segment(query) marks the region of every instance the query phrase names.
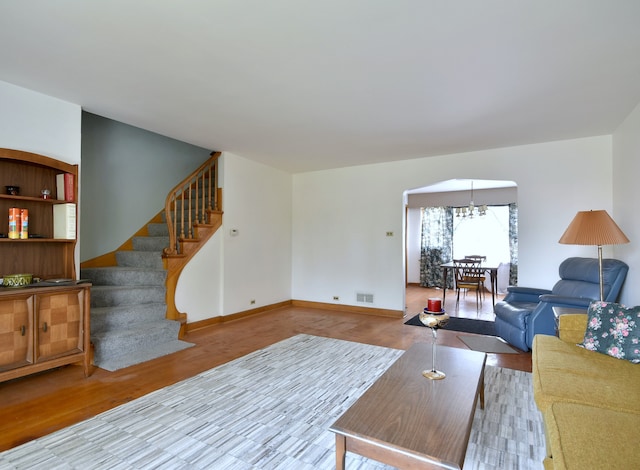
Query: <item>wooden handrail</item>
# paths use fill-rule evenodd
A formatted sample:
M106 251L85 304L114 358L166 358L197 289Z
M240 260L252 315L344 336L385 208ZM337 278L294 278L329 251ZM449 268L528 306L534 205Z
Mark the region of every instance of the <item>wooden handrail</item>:
M169 192L165 202L165 212L169 233L169 245L164 251L165 255L180 254L180 245L179 241L193 238L193 224L208 224L211 211L220 211L218 196L218 172L217 163L221 152L212 152L210 158Z

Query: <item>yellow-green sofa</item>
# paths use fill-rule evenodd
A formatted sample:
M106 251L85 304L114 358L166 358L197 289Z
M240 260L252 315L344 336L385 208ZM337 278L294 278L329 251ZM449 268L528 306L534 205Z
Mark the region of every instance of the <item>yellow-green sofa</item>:
M640 421L640 365L576 346L583 341L587 324L588 314L569 314L559 316L558 336L536 335L533 343L532 356L534 399L544 418L547 453L544 463L545 469L613 469L640 468L640 436L638 425Z

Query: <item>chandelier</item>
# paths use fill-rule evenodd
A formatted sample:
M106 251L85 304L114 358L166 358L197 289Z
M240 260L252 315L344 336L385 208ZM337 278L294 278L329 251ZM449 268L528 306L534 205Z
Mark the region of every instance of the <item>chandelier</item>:
M482 216L486 215L487 209L487 205L485 204L478 206L474 206L474 198L473 181L471 181L471 193L470 202L468 207L455 207L456 217L460 217L467 218L465 217L473 218L475 215Z

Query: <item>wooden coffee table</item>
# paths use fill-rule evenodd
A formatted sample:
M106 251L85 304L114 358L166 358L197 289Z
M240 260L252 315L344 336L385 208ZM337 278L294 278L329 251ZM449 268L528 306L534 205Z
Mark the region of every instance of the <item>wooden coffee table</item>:
M416 343L399 358L330 428L336 435L336 469L344 469L346 452L350 451L395 467L409 469L441 468L462 469L478 397L482 408L484 405L484 369L486 354L478 352L437 345L436 367L447 374L444 380L431 380L424 378L421 371L431 368L431 343Z

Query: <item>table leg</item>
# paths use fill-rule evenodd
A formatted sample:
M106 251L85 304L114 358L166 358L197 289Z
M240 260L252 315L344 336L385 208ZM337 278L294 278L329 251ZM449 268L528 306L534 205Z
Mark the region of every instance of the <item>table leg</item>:
M336 470L344 470L345 466L346 448L346 436L338 434L336 434Z
M483 411L485 406L484 394L485 390L484 383L484 367L483 369L480 385L480 394L479 392L480 398L480 407Z

